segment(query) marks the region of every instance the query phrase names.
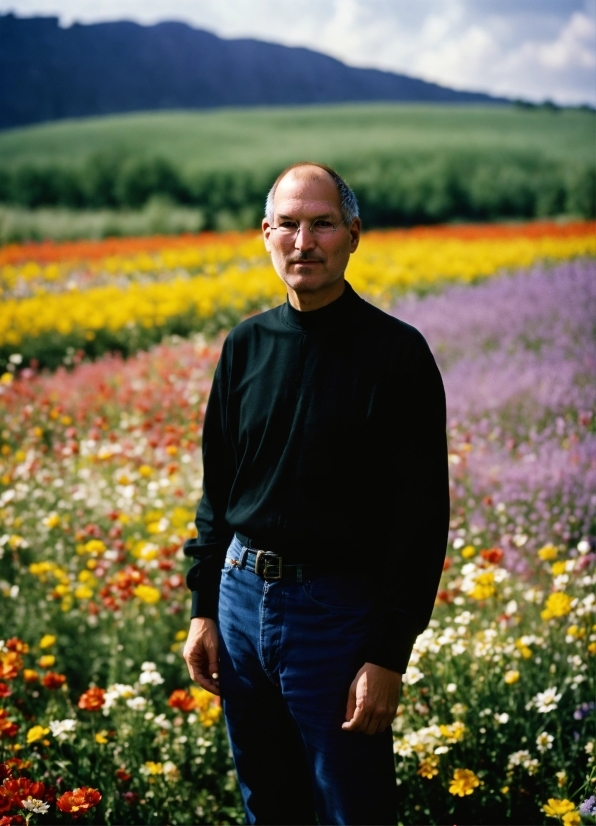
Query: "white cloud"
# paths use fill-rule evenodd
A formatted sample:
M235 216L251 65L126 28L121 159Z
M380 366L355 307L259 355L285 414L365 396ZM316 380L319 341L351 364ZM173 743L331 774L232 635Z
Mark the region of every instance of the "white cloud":
M562 103L596 102L596 0L403 0L293 0L289 3L278 0L59 0L0 0L0 11L14 10L17 14L51 13L60 15L63 23L130 18L147 24L168 19L183 20L226 37L250 36L291 45L300 45L328 53L351 64L404 72L458 88L488 91L497 94L536 99L552 98Z

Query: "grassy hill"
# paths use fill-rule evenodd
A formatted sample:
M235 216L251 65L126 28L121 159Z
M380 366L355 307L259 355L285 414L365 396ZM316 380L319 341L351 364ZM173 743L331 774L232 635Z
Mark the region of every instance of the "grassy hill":
M82 164L93 153L106 152L165 158L185 172L265 168L269 171L301 158L312 158L357 168L360 162L378 158L404 157L410 154L457 152L487 153L496 152L527 152L551 159L593 162L596 119L592 113L574 110L552 111L539 109L525 110L509 107L378 104L360 104L311 107L216 110L208 112L157 112L63 121L0 132L0 166L30 164L37 166Z

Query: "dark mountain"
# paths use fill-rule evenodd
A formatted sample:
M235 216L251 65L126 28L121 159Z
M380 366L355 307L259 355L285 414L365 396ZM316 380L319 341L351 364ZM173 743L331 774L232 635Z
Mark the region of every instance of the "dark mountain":
M350 67L330 57L304 48L292 48L250 39L227 40L178 22L168 22L146 27L127 21L60 27L55 17L18 18L11 14L0 16L0 128L63 118L157 109L206 108L230 106L279 105L366 101L415 101L457 103L504 102L483 94L462 92L394 73Z

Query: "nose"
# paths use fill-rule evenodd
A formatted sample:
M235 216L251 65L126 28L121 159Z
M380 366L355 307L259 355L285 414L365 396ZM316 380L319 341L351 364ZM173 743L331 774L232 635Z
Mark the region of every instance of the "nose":
M309 226L305 224L301 224L297 231L294 243L295 249L302 251L313 249L316 245L316 240L314 235Z

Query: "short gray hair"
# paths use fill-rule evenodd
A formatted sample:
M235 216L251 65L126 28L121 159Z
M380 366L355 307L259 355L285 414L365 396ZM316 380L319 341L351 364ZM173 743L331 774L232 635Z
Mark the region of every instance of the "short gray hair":
M267 196L265 207L265 217L269 223L273 223L274 215L274 198L277 187L282 179L292 170L298 168L305 166L312 166L322 169L332 177L336 185L340 198L341 213L343 219L349 228L354 219L359 217L359 210L357 200L354 192L337 172L329 166L316 162L304 161L293 164L282 171L275 181Z

